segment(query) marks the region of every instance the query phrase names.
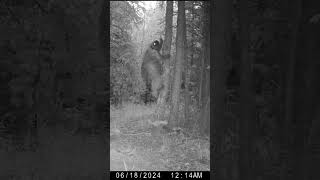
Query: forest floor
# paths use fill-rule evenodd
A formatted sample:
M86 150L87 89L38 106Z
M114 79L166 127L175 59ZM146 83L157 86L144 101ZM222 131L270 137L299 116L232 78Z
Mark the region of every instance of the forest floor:
M16 151L15 149L7 150L0 148L0 180L49 180L53 179L66 180L71 180L75 179L80 180L101 180L106 179L106 169L108 164L107 159L107 153L105 137L96 135L72 135L66 131L60 130L63 128L52 129L42 129L39 133L39 144L35 151L25 150Z
M110 129L111 133L110 152L110 170L119 171L127 170L132 171L210 171L210 158L209 139L201 138L190 135L187 135L183 132L171 134L152 134L152 128L149 122L154 120L155 106L148 106L133 104L127 104L118 109L114 108L110 108Z

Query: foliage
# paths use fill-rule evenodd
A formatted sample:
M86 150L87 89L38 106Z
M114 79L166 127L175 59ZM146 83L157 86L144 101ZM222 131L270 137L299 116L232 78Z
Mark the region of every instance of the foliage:
M138 79L139 75L139 67L137 64L136 49L132 40L131 34L134 28L140 24L142 19L138 16L138 11L143 9L139 4L134 2L118 1L112 1L110 4L111 23L110 32L110 68L111 66L110 77L111 103L114 104L120 103L124 100L127 100L136 93L133 93L139 91L136 86Z

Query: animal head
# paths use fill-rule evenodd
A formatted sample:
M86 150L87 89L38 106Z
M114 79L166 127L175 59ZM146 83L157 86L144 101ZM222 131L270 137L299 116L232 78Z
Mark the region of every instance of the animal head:
M162 38L160 38L160 42L157 40L153 41L153 42L150 47L155 50L160 51L162 47L163 42Z

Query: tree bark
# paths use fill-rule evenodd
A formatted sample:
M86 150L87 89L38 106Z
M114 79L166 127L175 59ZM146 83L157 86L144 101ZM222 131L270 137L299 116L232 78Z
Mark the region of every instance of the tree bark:
M176 57L175 68L173 85L172 100L172 106L170 116L170 120L168 126L171 127L175 126L177 122L178 116L179 104L178 104L180 96L181 78L182 67L183 61L185 58L185 50L186 32L186 28L185 7L185 2L183 1L178 1L178 9L177 28L177 32L176 39L177 37L176 44Z
M204 12L203 31L203 35L204 39L203 44L203 58L204 66L202 72L203 70L203 75L202 92L202 96L203 96L201 104L200 117L200 125L201 131L203 135L208 135L210 131L209 127L210 123L210 111L208 111L210 108L210 28L210 4L205 2L204 7Z
M173 14L173 1L167 1L166 13L165 22L165 37L162 51L164 55L170 54L171 50L172 38L172 34ZM169 83L170 65L170 61L171 57L164 62L164 71L162 77L163 75L163 82L164 88L159 98L160 102L161 106L162 105L166 102L168 94L169 87Z
M191 61L193 61L193 53L191 53L191 56L189 60L189 56L186 56L186 61L184 69L185 69L185 85L184 94L185 104L184 108L185 126L187 127L191 127L194 125L192 125L193 123L191 119L190 108L189 106L191 105L191 97L189 89L190 89L189 84L190 86L191 67ZM192 2L189 3L193 6L191 6L191 11L190 13L192 17L193 22L194 20L194 3ZM188 36L191 36L191 43L190 41L191 47L190 46L191 52L193 48L193 44L194 38L193 33ZM188 32L187 30L186 32Z

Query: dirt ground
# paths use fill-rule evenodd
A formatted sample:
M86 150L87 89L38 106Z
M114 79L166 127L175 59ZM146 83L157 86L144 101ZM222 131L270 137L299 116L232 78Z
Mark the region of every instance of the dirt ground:
M132 104L126 104L120 109L111 108L110 113L111 126L110 159L110 170L120 170L137 171L141 170L168 171L176 170L189 171L210 171L210 160L209 139L199 138L183 132L176 133L152 134L152 126L149 122L155 121L153 114L155 110L155 106L147 106Z

